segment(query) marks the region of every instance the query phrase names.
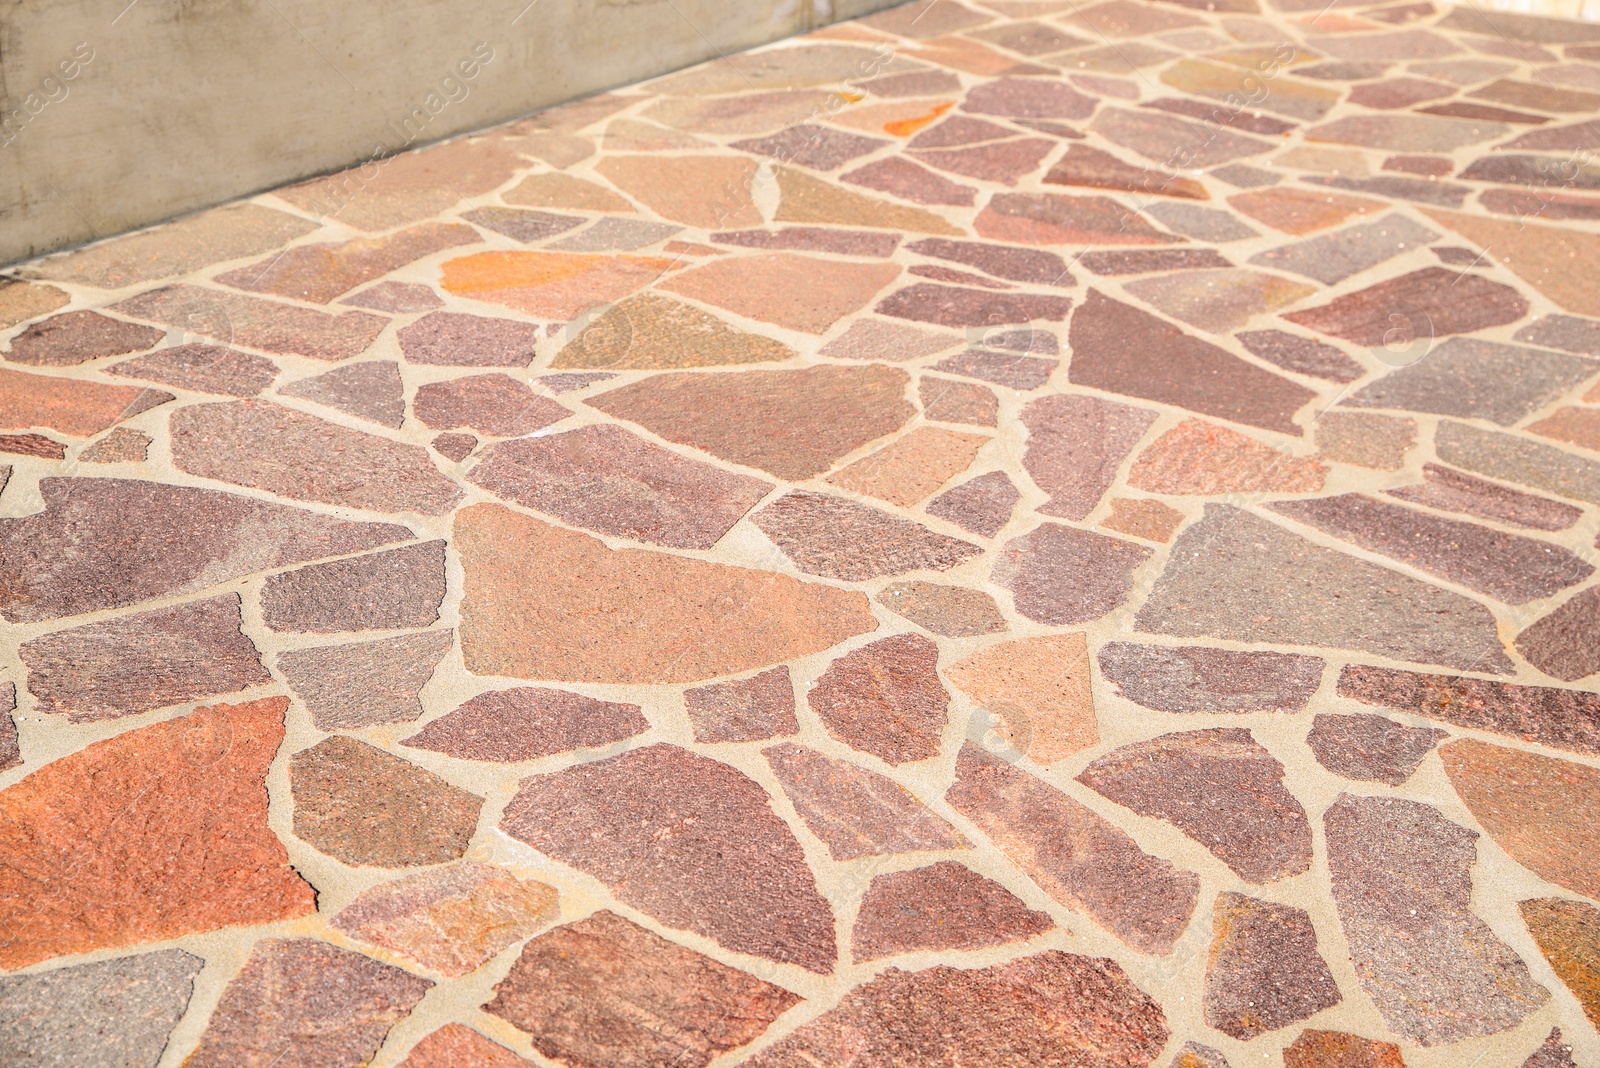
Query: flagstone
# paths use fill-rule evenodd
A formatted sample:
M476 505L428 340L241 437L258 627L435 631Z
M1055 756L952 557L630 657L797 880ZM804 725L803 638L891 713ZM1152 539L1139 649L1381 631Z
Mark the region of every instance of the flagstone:
M1020 499L1020 494L1004 472L993 471L972 479L947 491L930 501L925 510L930 514L946 520L970 532L986 538L992 537L1010 520L1015 503Z
M415 721L423 712L418 695L451 647L453 637L449 631L430 631L371 641L288 650L277 655L277 666L292 691L300 698L319 730L358 729L376 724Z
M1465 423L1441 422L1435 432L1435 448L1440 460L1494 478L1517 483L1570 499L1600 503L1600 463L1526 438L1485 430Z
M992 428L998 426L998 401L992 391L980 385L923 375L918 380L918 394L925 418L937 421Z
M894 156L872 162L841 175L840 181L888 193L921 204L971 206L977 194L974 188L954 182L904 157Z
M1448 737L1447 732L1433 728L1407 726L1382 716L1368 714L1346 715L1318 714L1306 742L1323 766L1346 779L1381 782L1397 787L1408 780L1440 741Z
M960 235L964 232L934 212L894 203L848 190L789 167L777 166L777 182L780 200L772 221L781 222L859 226L940 235ZM942 183L929 187L928 183L912 180L908 187L948 193L950 187ZM896 172L885 191L900 192L894 185L907 181L903 171ZM967 200L931 199L930 203L971 203ZM717 228L732 224L719 222ZM911 195L907 199L922 199Z
M1105 106L1089 124L1089 129L1111 141L1165 167L1186 168L1206 168L1272 151L1277 146L1259 138L1226 130L1219 130L1172 115L1146 109L1137 110Z
M686 690L684 696L685 708L693 729L696 741L710 743L757 741L798 733L794 686L787 666L781 665L748 677Z
M325 304L351 290L417 260L452 247L480 243L482 239L470 225L427 222L380 237L352 239L346 242L298 245L273 255L267 260L215 276L214 281L233 288Z
M331 313L246 295L179 283L136 295L111 306L109 310L216 341L225 346L238 345L278 354L291 355L334 362L358 355L369 347L388 323L388 318L361 311Z
M412 364L452 366L526 367L535 357L540 331L532 324L512 320L441 311L431 313L399 331L396 338L407 362Z
M1213 938L1208 957L1203 990L1203 1007L1207 1024L1243 1042L1306 1019L1342 1001L1336 981L1320 951L1310 915L1303 909L1253 898L1232 891L1219 894L1213 906Z
M102 357L125 354L151 348L166 337L163 330L117 320L93 311L81 310L61 313L30 325L11 339L5 355L10 362L36 366L62 367L73 366Z
M1026 940L1055 927L1048 914L1032 910L1004 887L956 861L942 861L928 867L877 876L866 889L851 937L853 959L863 962L909 952L975 949Z
M1116 477L1121 464L1156 419L1156 413L1096 397L1060 394L1032 401L1022 410L1022 421L1029 434L1022 464L1037 485L1051 496L1049 501L1035 510L1043 514L1081 521L1095 508Z
M667 369L763 362L780 362L795 356L794 349L764 336L735 329L722 320L699 309L653 293L646 293L624 299L594 319L556 355L549 366L561 368ZM733 235L716 235L723 240Z
M1137 212L1110 198L1097 196L1072 196L1049 193L995 193L973 224L978 235L995 240L1030 245L1155 245L1176 243L1180 240L1155 229Z
M496 304L539 317L568 320L596 306L620 299L647 286L676 265L674 261L656 257L563 252L492 251L449 260L442 265L441 285L448 293ZM436 312L401 333L413 332L423 351L449 345L450 340L419 328L429 321L448 313ZM478 325L487 329L492 322L469 316L456 316L454 322L464 328L476 318ZM508 327L501 327L501 336L491 335L490 346L501 349ZM459 361L475 366L487 362L479 356ZM456 363L434 356L417 362Z
M253 397L271 386L279 371L278 365L265 357L203 343L190 343L158 350L114 364L104 371L113 376L141 379L179 388L232 397ZM62 389L72 388L63 382Z
M986 647L946 669L949 681L990 718L992 729L1015 750L1042 766L1062 759L1099 742L1085 636L1080 632L1009 640Z

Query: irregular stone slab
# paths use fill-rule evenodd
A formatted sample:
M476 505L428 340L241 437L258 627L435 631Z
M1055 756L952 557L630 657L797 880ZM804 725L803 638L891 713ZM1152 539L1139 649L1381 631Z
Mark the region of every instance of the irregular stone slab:
M26 373L0 368L0 429L25 430L38 426L74 437L91 437L120 421L173 399L173 395L162 391Z
M922 204L966 206L972 205L976 196L976 189L952 181L902 156L891 156L862 166L841 176L840 181L892 194L903 199Z
M16 706L16 685L8 682L0 685L0 772L22 764L17 730L13 716Z
M1049 501L1036 510L1043 514L1081 521L1095 508L1116 477L1120 465L1157 417L1155 412L1089 396L1055 395L1032 401L1023 409L1022 420L1029 433L1023 465L1038 486L1051 496Z
M1044 157L1054 151L1056 142L1041 138L1022 139L947 150L917 151L910 153L913 158L941 171L990 181L1014 187L1018 180L1038 170Z
M1379 212L1386 206L1383 201L1342 195L1295 187L1284 187L1238 194L1228 198L1229 205L1245 215L1278 230L1300 237L1306 232L1324 229L1338 224L1353 216Z
M506 203L534 207L581 210L586 211L621 211L632 212L633 208L628 201L603 186L579 177L557 172L543 172L528 176L501 196Z
M590 308L626 297L650 284L675 265L675 261L659 257L544 251L494 251L448 260L442 266L440 285L448 292L466 298L498 304L534 316L562 320L572 320ZM429 320L424 319L406 330L413 330ZM432 313L428 319L447 313Z
M1085 253L1079 260L1082 265L1097 274L1110 276L1147 273L1159 271L1194 270L1231 267L1232 263L1213 249L1140 249Z
M1321 490L1328 468L1314 458L1304 458L1281 452L1241 433L1194 419L1183 420L1140 453L1130 470L1126 481L1130 487L1161 494L1214 496L1227 493L1266 492L1306 493Z
M1059 255L1044 250L938 238L927 238L908 244L907 248L924 256L960 263L982 270L996 278L1058 286L1070 286L1075 284L1066 263Z
M1335 175L1315 175L1302 178L1308 183L1389 198L1458 208L1471 191L1468 187L1429 179L1404 178L1390 175L1362 178L1346 177ZM1413 172L1434 175L1448 175L1454 167L1447 159L1441 165L1435 157L1392 157L1385 162L1384 170L1403 170L1408 168L1391 166L1394 159L1419 160L1427 161L1410 168ZM1449 114L1471 109L1466 105L1449 105L1439 108L1423 109L1432 113ZM1473 254L1462 263L1471 263L1477 256Z
M1523 1063L1522 1068L1579 1068L1573 1058L1573 1048L1562 1042L1562 1035L1559 1028L1553 1028L1543 1044Z
M802 123L764 138L733 142L731 147L817 170L834 170L850 160L874 151L889 143L884 139L866 137L812 123Z
M1006 193L993 195L972 224L979 235L994 240L1030 245L1056 246L1099 245L1160 245L1177 243L1177 239L1154 228L1139 215L1110 198L1097 196L1071 196L1049 193Z
M1346 1033L1326 1030L1307 1029L1283 1052L1284 1068L1405 1068L1399 1047L1391 1043L1367 1039Z
M1105 107L1100 110L1088 128L1110 141L1165 166L1180 165L1187 168L1210 168L1236 159L1259 155L1272 150L1275 146L1268 141L1152 110Z
M690 930L732 950L800 966L820 974L831 974L836 953L833 917L789 828L773 812L764 789L732 767L669 745L656 745L524 780L499 824L502 831L602 881L623 901L671 927Z
M1410 727L1381 716L1364 714L1352 715L1319 714L1306 740L1319 762L1329 770L1346 778L1400 785L1412 776L1422 761L1448 733L1437 729Z
M994 471L974 478L938 496L925 507L927 513L947 520L966 530L984 537L993 537L1010 519L1013 508L1020 495L1004 472Z
M1200 207L1192 204L1157 202L1145 205L1145 212L1176 233L1199 240L1214 242L1230 242L1257 236L1257 232L1240 221L1230 212Z
M967 377L979 379L1022 391L1030 391L1045 385L1059 365L1057 360L975 349L969 349L961 353L947 358L934 365L933 369Z
M1103 645L1098 657L1101 674L1117 686L1120 695L1145 707L1165 712L1190 713L1299 712L1319 686L1324 662L1314 657L1263 651L1240 651L1194 646L1144 646L1124 641Z
M868 752L893 765L927 759L938 754L941 736L946 725L949 696L937 676L938 645L921 635L905 634L876 640L834 661L807 691L808 704L832 736L860 751Z
M1319 952L1311 917L1303 910L1230 892L1219 893L1213 909L1213 933L1204 982L1203 1005L1207 1025L1243 1042L1297 1022L1340 1003L1341 996L1329 966Z
M847 994L839 1005L745 1062L751 1068L804 1068L811 1065L863 1065L961 1064L1073 1064L1088 1068L1147 1068L1170 1035L1159 1006L1130 982L1120 967L1110 960L1050 951L981 969L961 970L942 965L911 973L893 967Z
M1273 275L1241 269L1230 268L1181 272L1128 282L1125 287L1131 293L1170 316L1213 333L1221 333L1241 328L1253 317L1299 301L1315 292L1314 288Z
M869 856L929 850L968 848L966 841L949 825L926 808L904 788L889 778L787 741L762 750L785 793L810 831L822 841L835 861L844 861Z
M436 751L461 759L507 763L521 762L580 748L605 746L641 734L651 728L639 705L603 701L567 691L546 688L526 687L481 693L453 711L429 722L421 732L401 740L403 746Z
M314 565L267 577L262 594L262 615L268 627L278 631L323 633L372 629L422 628L436 622L446 589L445 542L440 540Z
M1196 1042L1191 1041L1185 1043L1168 1068L1232 1068L1225 1056L1213 1048Z
M436 469L423 448L342 427L293 410L261 401L232 401L190 406L176 411L170 419L173 462L186 473L272 492L287 497L382 511L411 511L431 515L447 513L462 497L460 489Z
M372 641L286 651L278 655L277 667L311 714L314 724L321 730L358 729L377 724L414 721L423 713L418 695L452 645L449 631L434 631Z
M1367 346L1381 346L1392 343L1396 324L1389 316L1399 314L1413 336L1468 333L1520 319L1527 313L1528 301L1512 288L1475 274L1461 274L1444 267L1428 267L1341 297L1320 307L1284 314L1284 318L1308 328ZM1414 374L1401 377L1400 382L1429 381L1431 361L1420 361Z
M1464 727L1484 730L1586 754L1600 754L1600 695L1569 689L1517 685L1460 676L1434 675L1361 665L1346 665L1338 681L1338 696L1404 711Z
M952 684L990 717L992 728L1017 752L1042 765L1059 760L1099 742L1085 638L1080 632L1018 639L993 645L972 654L947 669L946 674Z
M240 705L218 705L102 740L42 767L0 793L0 851L10 859L0 870L0 911L8 936L0 948L0 966L13 970L50 958L310 915L315 912L315 891L291 869L282 843L267 825L266 773L283 737L286 699L278 697Z
M1192 915L1198 891L1197 877L1143 851L1134 840L1083 805L1037 779L968 743L958 757L955 782L945 799L987 834L1017 867L1061 903L1084 912L1130 946L1147 953L1168 954Z
M1516 639L1516 648L1529 662L1547 674L1566 681L1577 681L1600 670L1600 644L1593 640L1595 634L1600 632L1600 588L1591 587L1571 598L1522 631Z
M1437 464L1424 464L1423 470L1424 483L1384 491L1386 495L1442 510L1466 514L1533 529L1552 531L1569 528L1582 514L1580 509L1502 486Z
M458 223L428 222L378 237L354 239L350 241L299 245L274 253L273 258L216 276L214 281L238 289L325 304L346 292L419 259L451 247L479 243L483 240L472 227Z
M1162 543L1168 542L1185 517L1183 513L1159 501L1151 499L1114 498L1109 502L1110 514L1099 524L1107 529Z
M111 719L203 698L233 693L272 681L250 639L243 635L239 594L233 594L100 622L39 637L23 643L19 649L37 711L65 715L72 724Z
M745 247L827 252L845 255L889 257L900 244L900 236L896 234L841 230L821 227L785 227L774 231L756 230L721 232L710 235L713 242Z
M1323 815L1334 898L1361 984L1392 1031L1425 1047L1496 1033L1514 1026L1549 999L1547 991L1532 980L1524 963L1470 908L1476 833L1451 823L1430 806L1403 799L1342 794Z
M684 696L686 710L697 742L710 743L758 741L798 733L799 726L795 713L794 687L787 666L781 665L750 677L686 690Z
M49 1068L60 1065L95 1065L134 1068L153 1068L161 1058L171 1032L187 1008L195 977L206 962L182 949L168 950L76 965L0 980L0 1045L11 1068Z
M1395 572L1313 544L1242 510L1208 503L1203 520L1186 528L1172 547L1168 565L1134 620L1137 629L1151 633L1344 648L1407 660L1499 673L1511 672L1490 612L1478 603Z
M928 497L942 485L969 467L979 449L991 439L985 436L955 432L922 425L899 439L827 477L825 481L846 490L904 506L912 505Z
M1518 483L1576 500L1600 503L1600 463L1577 456L1568 451L1510 434L1498 433L1462 423L1441 422L1435 430L1435 447L1438 458L1447 463L1496 478Z
M1590 897L1600 896L1600 824L1600 772L1589 766L1463 738L1440 749L1441 761L1459 796L1499 846L1515 860L1549 881Z
M750 198L749 190L758 170L755 162L745 158L705 156L671 157L654 155L607 157L597 165L597 172L624 192L644 204L662 218L692 226L716 229L737 226L761 225L762 219Z
M105 368L106 374L158 382L170 386L226 396L243 397L255 396L271 386L279 370L277 364L264 357L204 343L190 343L158 350Z
M385 281L372 286L340 301L341 304L397 314L429 311L441 306L443 302L432 289L424 285L391 281Z
M545 1057L572 1065L669 1065L702 1068L718 1055L757 1038L775 1019L801 1000L798 996L673 943L609 911L600 911L578 922L564 925L527 943L509 975L494 987L496 997L483 1008L528 1033L533 1047Z
M734 329L716 317L698 309L650 292L623 300L589 323L551 362L552 368L669 369L788 360L796 354L793 349L772 339Z
M1210 196L1204 186L1195 180L1131 165L1102 150L1079 144L1072 144L1041 181L1046 184L1098 188L1149 195L1160 195L1206 201Z
M385 317L357 311L335 314L236 293L223 292L189 284L177 284L146 292L112 305L109 310L191 334L212 338L224 345L241 345L263 351L330 361L342 360L362 353L376 338L388 321Z
M1558 898L1524 900L1519 905L1520 913L1541 952L1557 975L1579 1002L1591 1024L1600 1019L1600 910L1587 903Z
M298 509L215 491L129 480L44 478L38 483L45 510L22 518L0 519L0 572L20 576L20 581L0 586L0 609L11 622L35 622L95 610L127 606L156 597L181 595L259 571L410 539L411 531L393 524L343 522Z
M490 436L526 436L571 415L570 410L546 398L536 395L526 384L503 373L490 373L421 385L413 398L413 411L421 422L434 429L465 427Z
M772 489L772 484L695 461L653 444L613 424L589 425L566 433L498 442L485 452L470 476L472 482L502 497L599 533L678 548L710 548L747 512Z
M940 235L964 236L964 232L938 214L850 191L792 168L779 166L776 170L780 200L772 221L809 224L856 226ZM939 185L927 191L943 196L929 199L934 203L946 203L954 191L964 188L941 180ZM895 184L893 177L887 183L880 178L874 188ZM898 181L907 181L902 171ZM939 178L931 172L925 172L930 178ZM970 205L970 198L959 202ZM718 223L718 227L732 224Z
M992 572L992 580L1012 591L1016 610L1029 619L1052 626L1063 626L1097 620L1123 603L1132 589L1132 572L1152 554L1149 548L1109 536L1048 522L1007 543Z
M1142 815L1168 821L1212 852L1246 882L1267 883L1307 871L1311 860L1311 831L1303 808L1283 784L1284 768L1246 729L1214 728L1206 730L1174 733L1119 748L1091 762L1076 780Z
M541 882L519 879L504 870L470 861L460 862L384 883L360 893L329 922L352 937L405 956L431 970L451 978L469 974L515 942L526 938L557 916L557 891Z
M1430 209L1425 212L1433 220L1463 235L1565 311L1593 317L1600 316L1600 293L1585 282L1600 265L1600 236L1574 229L1545 226L1518 220L1498 220Z
M571 230L587 221L583 217L557 214L542 211L497 207L485 207L463 212L461 217L521 242L532 244Z
M338 368L317 377L291 382L278 390L282 395L307 399L395 429L403 424L405 411L404 388L398 364L391 361L367 361Z
M6 278L0 285L0 328L8 328L17 324L54 311L70 302L71 296L54 286L38 285L14 278ZM53 261L46 260L39 263L38 268L47 268Z
M1417 444L1417 424L1413 418L1383 416L1365 413L1336 411L1322 414L1314 423L1316 443L1320 457L1377 470L1394 471L1404 466L1405 456Z
M1265 370L1203 340L1187 334L1159 318L1091 290L1086 300L1073 316L1068 339L1073 354L1067 376L1075 384L1177 405L1205 414L1295 435L1304 432L1293 422L1294 413L1316 396L1314 391Z
M1548 597L1581 581L1594 573L1594 567L1558 545L1416 510L1357 494L1345 494L1329 498L1275 502L1267 507L1338 538L1514 605Z
M711 97L669 97L658 99L639 112L641 118L667 126L700 134L747 135L763 133L826 113L837 97L828 92L790 89L764 93L744 93L733 96ZM710 157L701 184L709 186L716 173L708 164L727 163L727 157ZM618 161L642 166L655 161L649 157L613 157L605 162ZM695 176L673 179L674 187L684 181L695 182ZM679 190L670 189L668 195Z
M239 974L227 985L195 1052L184 1063L191 1068L360 1068L376 1053L390 1029L406 1017L434 983L314 938L284 938L259 941Z
M348 736L333 736L291 756L287 773L294 804L293 833L320 851L350 865L398 868L441 863L461 858L474 832L482 799L405 760Z
M992 391L980 385L927 376L919 378L919 400L927 419L991 428L998 426L998 401Z
M1189 58L1179 60L1161 72L1161 81L1183 92L1221 101L1213 105L1191 99L1183 100L1191 107L1181 108L1168 101L1154 101L1147 105L1211 121L1213 126L1224 125L1270 136L1281 135L1295 128L1295 124L1244 111L1242 104L1247 101L1267 110L1310 121L1321 119L1339 99L1338 91L1286 78L1276 78L1269 93L1259 93L1263 75L1274 68L1275 56L1263 63L1215 62ZM1444 96L1454 92L1454 87L1444 86Z
M852 956L859 963L907 952L966 950L1023 941L1055 927L1048 914L1032 910L1008 890L956 861L943 861L927 867L877 876L866 889L851 936Z
M1540 317L1518 331L1513 340L1527 344L1591 355L1600 355L1600 323L1571 316L1553 314Z
M982 552L976 545L934 532L918 524L853 501L805 491L792 491L757 512L751 521L802 570L812 574L853 581L923 569L945 571Z
M661 288L761 321L813 334L822 334L837 320L865 306L876 293L900 274L899 265L886 262L862 263L815 259L790 253L769 253L720 260L684 271L661 283Z
M916 413L903 394L910 377L903 370L876 365L854 366L823 365L801 370L663 374L592 397L586 403L616 417L632 421L669 440L695 446L722 458L795 481L812 477L867 442L895 431Z
M82 310L62 313L31 325L11 339L6 355L11 362L39 366L73 366L101 357L124 354L150 348L165 338L165 331L120 321L93 311Z
M1258 254L1248 261L1260 266L1289 271L1331 285L1436 239L1439 235L1402 215L1393 214L1372 222L1358 224L1332 234L1312 238Z
M540 336L538 328L533 324L498 318L440 311L434 312L397 332L398 343L408 363L427 365L525 368L536 357L536 345Z
M1541 436L1574 445L1593 452L1600 452L1600 413L1594 409L1569 406L1558 409L1550 416L1527 426L1528 430Z
M1310 142L1332 142L1393 151L1449 153L1465 146L1503 138L1513 132L1511 127L1502 123L1446 118L1427 115L1371 114L1345 117L1305 131L1305 139Z
M476 674L573 681L665 684L697 681L762 667L820 651L877 626L864 595L796 580L787 576L635 549L610 550L597 539L551 526L495 505L477 505L457 513L454 541L466 574L461 629L466 668Z
M40 434L0 435L0 452L52 460L63 460L66 454L66 445Z
M1028 322L1038 320L1059 321L1065 318L1073 303L1068 298L1033 294L1003 295L982 289L926 283L916 283L896 291L878 303L874 310L883 315L953 327L971 327Z
M844 333L818 350L819 355L838 359L901 362L943 351L961 343L961 338L955 335L932 332L894 322L868 318L854 320Z
M1543 350L1455 336L1430 351L1425 358L1393 370L1341 401L1356 407L1395 408L1468 418L1483 418L1504 426L1515 424L1600 373L1600 361Z
M935 634L946 637L967 637L1006 630L1006 625L992 597L980 591L919 581L890 583L878 594L876 600L892 611Z
M523 1068L529 1062L461 1024L450 1023L432 1032L411 1048L405 1060L400 1062L401 1068Z

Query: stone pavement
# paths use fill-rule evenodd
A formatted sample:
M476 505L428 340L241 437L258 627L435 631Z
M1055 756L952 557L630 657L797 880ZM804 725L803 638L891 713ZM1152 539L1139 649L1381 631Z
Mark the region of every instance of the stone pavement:
M856 1066L1504 1068L1600 1064L1600 582L1600 27L1419 3L942 1L915 4L12 270L0 291L0 435L10 481L1 497L0 1064L19 1066Z

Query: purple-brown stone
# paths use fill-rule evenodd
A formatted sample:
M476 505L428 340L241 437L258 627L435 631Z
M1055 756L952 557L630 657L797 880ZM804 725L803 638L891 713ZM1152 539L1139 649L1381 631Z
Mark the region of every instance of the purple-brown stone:
M414 721L423 713L418 695L452 645L449 631L427 631L393 638L285 651L278 655L277 668L310 712L314 724L321 730L359 729L377 724Z
M637 704L604 701L568 691L537 687L522 687L504 690L492 690L472 698L453 711L429 722L419 733L401 740L401 745L438 752L461 759L505 763L521 762L581 748L598 747L620 742L649 730L650 726Z
M1100 649L1098 662L1102 676L1116 686L1120 695L1147 708L1173 713L1299 712L1320 684L1324 664L1321 658L1267 651L1242 651L1196 646L1152 646L1112 641Z
M1321 764L1330 771L1349 779L1381 782L1394 786L1404 783L1439 742L1449 734L1439 729L1408 726L1378 715L1366 714L1343 715L1317 714L1306 742Z
M276 631L324 633L376 629L423 628L435 622L446 590L445 541L431 541L310 566L269 576L263 586L262 613L267 626Z
M684 692L685 707L697 743L715 743L757 741L795 734L798 730L794 687L787 666L781 665L750 677L689 689Z
M982 551L970 543L938 533L916 523L848 499L796 489L766 506L752 517L752 523L804 572L847 581L857 581L921 569L944 571L956 566Z
M1157 417L1157 413L1092 396L1056 395L1034 400L1023 409L1022 420L1029 433L1023 465L1038 486L1051 496L1049 501L1036 510L1043 514L1082 521L1098 504L1115 479L1119 467Z
M921 635L905 634L876 640L834 661L807 691L807 702L831 735L849 745L894 765L922 760L938 755L941 736L946 724L949 698L937 674L938 646Z
M1032 620L1055 627L1098 620L1122 604L1132 590L1133 571L1152 554L1149 548L1129 541L1058 524L1047 523L1007 543L993 569L993 581L1011 590L1017 611Z
M958 862L946 860L927 867L881 875L873 879L863 897L851 937L852 957L859 963L908 952L966 950L1024 941L1056 926L1048 914L1031 909L1007 889Z
M1341 1002L1341 996L1328 964L1318 951L1317 938L1309 914L1301 909L1229 892L1219 894L1213 908L1213 934L1204 981L1203 1004L1206 1024L1243 1042L1308 1018Z

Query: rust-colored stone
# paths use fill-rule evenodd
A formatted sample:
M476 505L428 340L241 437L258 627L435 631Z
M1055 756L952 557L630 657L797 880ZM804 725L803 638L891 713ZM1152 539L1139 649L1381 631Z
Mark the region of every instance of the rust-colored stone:
M928 867L876 876L864 895L851 938L853 958L860 963L906 952L978 949L987 946L1023 941L1056 926L1048 914L1033 910L1004 887L956 861L942 861Z
M947 719L948 698L936 671L939 649L932 641L919 635L907 634L876 640L833 662L807 693L808 704L835 738L894 765L935 757Z

